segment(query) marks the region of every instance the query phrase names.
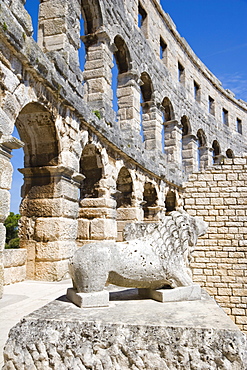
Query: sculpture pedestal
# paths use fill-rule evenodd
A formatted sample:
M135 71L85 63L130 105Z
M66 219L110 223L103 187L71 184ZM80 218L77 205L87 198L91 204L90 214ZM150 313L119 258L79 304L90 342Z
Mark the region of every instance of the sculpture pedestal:
M140 369L171 370L180 369L206 369L215 370L221 367L225 369L245 369L247 361L247 351L246 338L224 312L213 300L203 293L202 300L182 302L160 303L150 299L140 299L136 289L130 289L123 292L116 291L110 294L110 302L108 308L80 308L71 303L64 296L27 316L11 330L4 350L5 364L3 369L57 369L61 370L90 368L95 369L119 370Z

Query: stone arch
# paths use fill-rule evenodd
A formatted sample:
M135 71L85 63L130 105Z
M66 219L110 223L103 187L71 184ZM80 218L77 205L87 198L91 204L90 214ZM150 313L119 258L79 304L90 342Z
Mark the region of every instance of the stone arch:
M155 185L150 182L145 182L144 187L143 197L143 201L145 202L143 206L144 215L144 219L147 220L154 220L155 217L157 213L157 203L158 199L157 192L155 186Z
M40 103L34 102L26 105L19 114L16 120L16 125L21 139L24 143L24 168L19 171L25 176L22 188L22 200L20 208L21 217L20 224L20 247L28 249L27 268L27 278L39 280L60 280L68 275L68 260L71 256L76 245L76 231L77 222L75 218L78 207L78 191L79 183L74 175L74 170L61 165L59 161L59 143L57 137L54 118L50 112Z
M145 143L145 148L149 150L159 148L160 150L160 145L161 139L159 140L161 136L160 122L161 118L158 112L157 106L155 105L153 93L154 89L152 81L148 73L146 72L142 72L140 78L140 88L141 92L140 97L140 131L142 139Z
M214 140L212 146L213 151L212 152L213 163L216 164L220 162L221 158L220 159L221 155L220 157L221 153L221 150L219 142L216 140Z
M186 115L183 115L181 119L182 131L182 136L184 137L190 134L191 134L191 127L189 119Z
M154 89L153 86L152 81L148 73L146 72L142 72L140 77L141 81L141 93L143 100L143 105L144 111L149 109L148 103L150 103L151 102L153 97L152 97Z
M116 184L117 194L117 208L123 207L127 207L131 206L132 202L133 184L132 178L130 173L128 169L126 167L122 167L119 172Z
M130 56L129 51L125 42L121 36L117 35L116 35L114 39L114 42L116 49L114 53L116 60L119 72L119 74L125 73L129 71L130 69Z
M24 149L25 157L24 159L25 167L33 167L53 165L58 165L58 142L54 123L50 112L41 104L34 102L26 105L21 111L16 121L16 126L21 139L25 144Z
M133 129L139 130L139 120L137 120L137 113L139 110L138 102L139 98L139 93L140 89L137 83L136 78L131 70L131 59L129 51L127 46L124 40L120 35L115 35L114 42L115 50L113 54L112 82L113 96L113 109L117 114L117 118L120 125L121 129ZM128 100L128 104L126 104L126 99Z
M173 106L169 98L167 97L165 97L162 102L161 104L161 108L164 114L164 122L167 122L175 119L175 116Z
M198 171L207 167L211 164L211 159L210 161L211 154L208 147L207 146L207 139L204 131L202 130L204 129L199 129L197 132L197 161Z
M102 15L101 8L98 0L84 0L82 1L81 2L81 9L82 13L85 23L85 34L92 34L96 32L103 24L103 20Z
M97 198L101 196L100 191L100 185L99 183L102 177L103 173L103 164L101 154L98 148L93 143L89 143L83 148L80 164L80 171L85 177L81 190L80 199L89 198Z
M169 190L166 195L165 201L165 205L166 213L168 213L175 210L177 206L177 198L176 194L173 190Z
M182 134L181 145L181 150L182 164L183 168L186 173L192 173L195 167L193 157L194 159L194 144L195 142L194 137L191 133L191 127L189 119L186 115L183 115L181 119L181 130Z
M226 152L226 157L229 158L234 158L234 153L232 149L227 149Z
M162 112L163 116L163 135L164 139L163 143L164 151L167 157L168 162L172 163L176 163L177 165L181 166L182 159L181 154L182 138L181 123L175 120L175 116L173 106L169 98L165 97L162 102L160 108Z

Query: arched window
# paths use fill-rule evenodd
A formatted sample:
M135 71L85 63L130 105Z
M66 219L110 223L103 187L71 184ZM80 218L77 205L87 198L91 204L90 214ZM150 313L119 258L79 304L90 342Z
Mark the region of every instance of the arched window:
M162 144L163 150L161 151L165 152L168 157L169 162L175 159L173 158L177 155L173 153L177 152L178 146L181 146L181 142L177 143L176 135L174 136L173 134L175 130L176 132L176 124L174 120L174 112L172 104L169 98L165 97L162 102L160 109L163 115L162 139Z
M140 101L140 133L142 137L143 141L145 141L146 137L145 133L149 130L149 123L151 119L150 115L153 102L153 85L150 77L148 73L144 72L141 75L141 87L140 85L141 90Z
M81 169L81 172L85 177L81 191L80 199L87 198L97 198L101 195L99 191L100 187L99 186L99 182L102 177L102 172L103 166L101 156L97 147L93 144L87 144L84 149L82 153L81 161L80 165Z
M207 143L206 136L203 130L201 129L199 129L197 133L197 148L198 146L197 152L197 156L198 170L205 167L204 163L206 160L204 157Z
M162 102L161 107L164 113L164 122L168 122L169 121L174 120L174 112L172 104L169 98L167 97L165 97Z
M157 193L155 187L152 183L148 182L146 182L144 186L143 201L146 203L143 205L144 215L144 219L152 219L156 212L153 211L153 210L157 205L157 198L158 200Z
M116 186L117 190L117 194L116 198L117 202L117 208L131 206L133 187L132 179L130 173L126 167L122 167L118 175Z
M130 69L130 57L128 49L123 39L118 35L114 39L114 43L116 49L113 55L112 81L113 101L113 110L118 114L118 119L121 121L127 117L127 109L132 107L126 105L126 95L127 85L131 76L127 75ZM128 90L127 94L130 93Z
M227 149L226 153L226 157L229 158L234 158L234 154L233 150L229 149Z
M192 132L191 131L190 125L188 117L184 115L181 119L181 129L182 133L181 146L181 150L182 164L184 168L185 171L189 170L193 170L189 167L192 167L192 162L191 164L192 159L191 140L191 135L188 135Z
M220 145L219 144L217 140L214 140L212 146L213 150L212 154L213 160L213 164L219 163L220 158L219 157L221 153Z
M176 208L177 203L176 199L176 195L174 191L170 190L167 194L165 200L165 204L166 212L170 212L175 210Z

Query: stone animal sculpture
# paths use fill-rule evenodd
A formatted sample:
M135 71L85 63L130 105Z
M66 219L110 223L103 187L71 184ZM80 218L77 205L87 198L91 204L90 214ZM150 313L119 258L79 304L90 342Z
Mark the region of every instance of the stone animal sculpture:
M70 270L74 288L79 293L86 293L102 291L106 283L126 287L158 289L168 284L171 288L194 285L193 284L189 263L193 249L197 241L198 236L205 234L207 228L207 224L199 218L191 216L183 210L172 212L159 223L133 223L126 226L124 234L125 241L121 242L116 242L104 241L91 243L79 248L71 259Z

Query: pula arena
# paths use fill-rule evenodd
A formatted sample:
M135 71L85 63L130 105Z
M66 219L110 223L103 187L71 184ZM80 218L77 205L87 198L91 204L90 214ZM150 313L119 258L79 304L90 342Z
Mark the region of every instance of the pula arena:
M139 221L150 222L159 221L163 215L183 205L191 215L203 216L209 224L209 231L195 252L193 269L194 279L207 289L231 316L243 331L247 330L246 272L247 246L244 241L247 232L246 177L246 157L247 103L235 98L232 92L223 88L219 80L205 67L178 32L171 18L163 10L158 0L63 0L41 0L39 10L38 43L32 37L33 30L30 16L24 8L25 0L2 0L0 6L0 251L0 290L3 294L3 286L23 278L54 281L68 277L68 261L74 251L89 241L110 240L121 241L123 228L129 222ZM4 251L5 235L4 221L9 213L12 175L11 154L13 149L24 148L24 166L20 170L25 181L21 191L20 251ZM82 39L86 50L85 66L81 69L78 54ZM235 194L233 205L225 200L229 198L229 181L231 181L231 194ZM14 126L18 130L20 140L12 136ZM115 60L117 73L112 73ZM80 26L84 19L84 30Z

